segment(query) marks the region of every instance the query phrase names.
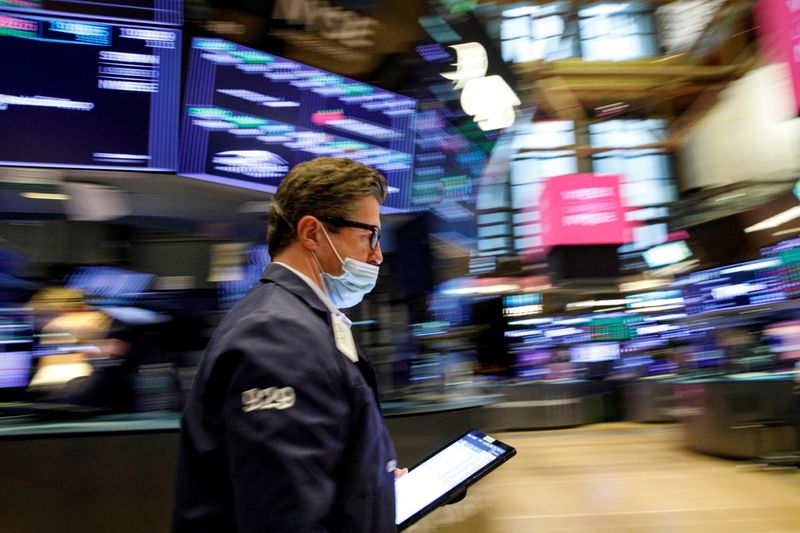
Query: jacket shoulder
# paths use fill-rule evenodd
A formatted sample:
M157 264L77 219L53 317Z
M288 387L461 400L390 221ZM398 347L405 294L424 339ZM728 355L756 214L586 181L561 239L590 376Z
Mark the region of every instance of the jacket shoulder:
M254 289L228 313L218 327L204 357L206 372L210 373L213 367L218 366L220 359L225 359L225 367L237 366L242 363L279 372L293 371L299 373L323 371L337 373L342 372L344 355L336 349L329 314L311 308L301 298L277 284L263 283Z

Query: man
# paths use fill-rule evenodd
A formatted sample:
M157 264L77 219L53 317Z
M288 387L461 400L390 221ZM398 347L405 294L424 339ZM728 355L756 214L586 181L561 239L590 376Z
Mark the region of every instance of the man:
M394 481L397 457L380 412L374 370L354 345L347 318L336 308L356 305L374 285L381 262L379 204L386 198L386 180L374 170L348 159L318 158L299 165L287 174L273 198L268 227L268 245L273 261L265 270L260 283L228 314L218 328L197 371L195 382L183 415L174 522L175 531L342 532L394 532Z

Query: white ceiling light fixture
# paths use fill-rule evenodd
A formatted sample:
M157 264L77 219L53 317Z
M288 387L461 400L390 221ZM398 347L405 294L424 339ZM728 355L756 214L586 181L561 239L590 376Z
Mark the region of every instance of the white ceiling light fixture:
M454 81L454 89L463 89L466 85L468 80L473 79L482 78L486 74L488 67L488 57L485 49L481 44L474 42L462 44L450 46L456 51L457 61L454 65L457 70L454 72L442 73L441 75L447 79Z
M771 235L775 236L779 236L791 234L800 232L800 227L793 227L795 228L790 228L788 229L775 232Z
M800 217L800 206L796 206L770 217L744 229L744 233L750 233L760 231L777 227L783 224Z
M479 43L472 42L451 46L456 52L456 71L440 74L445 78L454 81L454 89L462 89L460 101L464 112L471 115L481 130L488 131L510 127L514 123L516 116L514 107L521 105L521 101L502 77L495 75L485 77L488 67L488 58L485 48Z
M513 125L516 117L514 107L521 105L521 101L501 76L494 75L468 81L461 95L461 105L466 113L473 116L474 120L482 131L488 131L506 128Z
M28 199L41 200L46 200L65 201L70 199L69 195L61 193L48 193L28 191L20 193L20 197L21 196Z

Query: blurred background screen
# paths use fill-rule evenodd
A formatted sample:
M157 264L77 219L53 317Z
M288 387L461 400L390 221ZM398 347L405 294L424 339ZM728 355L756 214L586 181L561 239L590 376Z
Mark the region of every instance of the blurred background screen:
M387 177L391 192L385 206L395 208L407 208L410 200L410 183L413 171L415 100L328 72L220 39L195 38L192 42L185 102L185 118L182 136L183 152L180 171L182 175L273 192L288 169L295 165L318 156L348 157L375 167Z
M183 22L183 0L136 0L130 1L118 0L106 2L88 2L80 0L9 0L2 3L3 10L31 13L65 15L73 15L85 18L111 20L133 21L151 24L170 25L180 26Z
M175 170L177 166L178 101L180 90L180 69L181 31L170 27L158 28L106 22L52 18L9 13L0 15L0 55L3 59L3 74L0 78L0 139L0 164L163 171Z

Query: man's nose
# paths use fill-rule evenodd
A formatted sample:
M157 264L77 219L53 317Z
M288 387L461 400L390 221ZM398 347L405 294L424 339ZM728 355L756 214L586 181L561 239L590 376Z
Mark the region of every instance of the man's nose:
M376 266L382 264L383 260L383 257L381 249L380 243L378 243L375 249L371 251L370 257L368 262Z

